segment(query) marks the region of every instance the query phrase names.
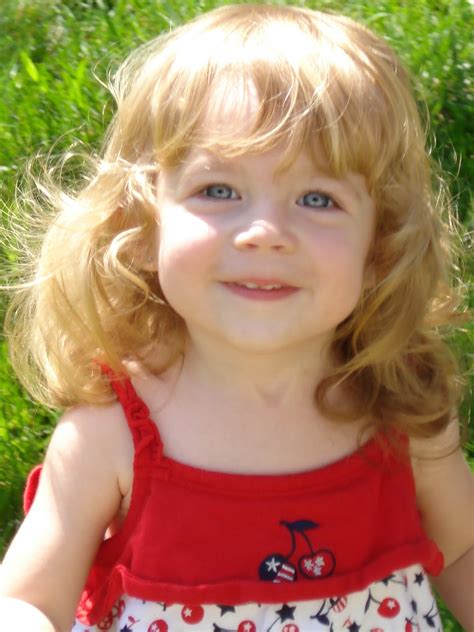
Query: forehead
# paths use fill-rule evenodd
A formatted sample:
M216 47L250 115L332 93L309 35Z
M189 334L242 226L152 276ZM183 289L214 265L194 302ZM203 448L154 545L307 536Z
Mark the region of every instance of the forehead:
M213 91L209 93L200 126L202 135L207 139L217 134L221 139L231 133L237 137L249 137L257 126L261 102L255 85L250 79L234 77L224 78L216 85Z
M228 76L216 84L214 89L209 93L200 123L193 136L192 145L183 157L185 163L199 162L209 168L229 166L229 160L247 155L264 155L276 163L276 173L280 174L289 169L296 163L302 168L314 170L315 166L321 171L329 173L328 160L316 129L309 140L304 135L300 138L288 131L276 131L285 115L280 112L268 112L268 101L259 94L258 88L252 80L243 76Z
M195 174L200 174L204 172L219 173L249 174L254 175L255 170L263 169L273 174L273 180L283 180L289 177L293 178L297 175L302 178L314 176L317 171L327 176L326 171L315 164L308 151L303 149L288 166L283 169L281 165L284 161L285 148L282 144L271 149L260 153L243 154L235 157L228 157L217 152L197 147L191 149L175 171L182 180Z

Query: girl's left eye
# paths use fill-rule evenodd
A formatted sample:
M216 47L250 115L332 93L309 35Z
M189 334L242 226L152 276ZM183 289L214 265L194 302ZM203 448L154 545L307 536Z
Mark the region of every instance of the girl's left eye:
M339 205L329 196L323 193L315 191L313 191L301 196L297 199L297 204L314 208L320 208L324 209L331 208L335 208Z
M223 184L214 184L204 188L201 192L205 197L222 200L231 199L235 199L238 197L236 193L232 188L227 185Z

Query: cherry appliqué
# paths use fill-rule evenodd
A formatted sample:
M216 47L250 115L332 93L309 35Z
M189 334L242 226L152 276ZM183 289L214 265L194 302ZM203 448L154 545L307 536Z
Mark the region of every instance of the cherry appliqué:
M399 602L394 598L390 597L386 597L381 601L374 598L370 590L369 591L369 596L366 603L365 608L366 613L372 602L378 604L377 612L381 617L389 619L395 618L400 613L401 609Z
M181 616L183 620L188 624L194 625L201 622L205 614L203 606L188 606L184 605L181 611Z
M385 618L394 618L399 614L400 610L400 606L397 600L392 598L385 598L379 605L377 610L380 615Z
M205 612L203 607L199 605L198 606L184 605L181 610L181 618L186 624L193 625L200 623L204 617ZM167 622L162 619L156 619L148 626L147 632L169 632L169 628Z
M306 532L318 528L318 524L310 520L299 520L290 522L284 520L279 523L288 529L291 540L291 550L286 554L277 552L269 555L261 562L258 570L260 579L277 583L284 581L291 582L297 579L297 568L303 577L310 579L321 579L329 576L333 573L336 563L335 557L332 551L326 548L314 549L311 541ZM296 533L305 543L308 551L300 556L295 564L292 560L297 548Z

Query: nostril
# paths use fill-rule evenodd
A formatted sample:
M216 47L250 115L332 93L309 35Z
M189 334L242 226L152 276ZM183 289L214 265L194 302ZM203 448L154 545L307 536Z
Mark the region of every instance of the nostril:
M234 237L234 243L237 248L245 250L249 250L262 249L275 252L291 251L294 248L293 237L277 224L259 220L237 232Z

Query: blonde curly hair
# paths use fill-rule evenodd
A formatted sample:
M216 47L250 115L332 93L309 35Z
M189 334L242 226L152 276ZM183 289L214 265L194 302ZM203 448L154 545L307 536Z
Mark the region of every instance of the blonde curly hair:
M456 316L457 300L453 289L449 198L441 180L435 178L423 128L406 71L388 45L371 31L346 17L294 7L243 4L220 7L138 48L117 71L112 89L118 107L101 152L75 196L47 187L46 195L53 212L47 214L48 227L36 250L31 253L29 278L18 285L7 314L6 327L13 367L32 396L49 406L64 407L82 403L100 404L111 401L111 390L94 360L103 360L115 370L125 372L124 359L137 357L149 371L146 350L153 343L168 350L168 365L181 353L185 324L165 301L157 274L146 266L158 220L154 182L160 170L178 164L192 147L200 146L229 156L269 150L285 141L284 170L301 150L322 146L331 172L338 176L350 170L364 175L377 209L375 236L369 263L375 274L374 286L365 290L354 312L338 326L332 345L337 367L316 387L315 402L330 417L347 420L367 414L383 427L395 422L413 435L430 436L447 426L459 397L458 368L442 334ZM232 130L203 134L202 119L214 90L228 86L244 99L249 82L256 88L261 105L253 129L243 137ZM341 411L326 397L331 386L343 380L350 391L350 403Z

